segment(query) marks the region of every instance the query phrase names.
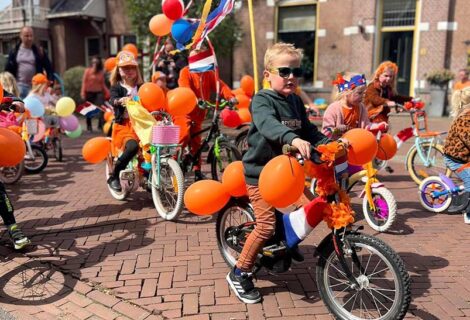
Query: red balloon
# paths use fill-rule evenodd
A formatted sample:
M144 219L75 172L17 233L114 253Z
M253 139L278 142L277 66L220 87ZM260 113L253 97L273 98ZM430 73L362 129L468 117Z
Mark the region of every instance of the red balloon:
M240 109L248 109L250 104L251 100L247 95L243 94L237 94L236 96L237 102L238 100L237 108Z
M269 161L262 170L259 179L259 188L261 195L266 202L277 208L284 208L292 204L298 200L302 194L305 186L305 174L303 168L295 158L285 155L280 155Z
M209 180L200 180L189 186L185 192L184 197L184 202L187 209L191 212L198 215L210 215L215 213L222 209L227 204L230 199L230 195L225 190L224 186L219 181Z
M243 76L240 82L240 86L243 90L246 95L250 97L252 97L254 93L254 89L255 85L254 84L254 78L248 75L244 75L246 76Z
M243 124L244 123L250 123L252 120L251 114L248 109L239 109L237 112Z
M165 108L165 95L162 89L158 85L154 83L149 82L143 84L138 91L138 95L140 99L141 104L150 112L161 110Z
M388 160L392 158L393 158L397 151L397 144L395 140L392 135L388 134L383 134L380 139L379 143L378 144L378 150L376 155L376 159L377 158L381 160Z
M162 10L165 15L170 19L172 20L176 20L180 19L183 15L184 9L184 5L182 1L180 0L165 0L162 4Z
M106 58L104 65L105 70L109 72L111 72L115 67L117 63L116 61L116 57L111 57L107 59Z
M176 116L180 116L188 114L196 107L197 102L197 98L193 91L189 88L185 87L180 87L172 90L167 93L167 105L168 111L171 115Z
M170 19L164 14L158 14L154 16L153 16L149 22L149 28L152 33L156 36L164 36L170 33L174 21Z
M89 139L84 145L82 149L82 155L85 160L90 163L94 164L98 163L102 161L107 157L111 150L111 141L104 137L94 137L96 138Z
M138 49L134 44L130 43L129 44L125 44L122 48L122 51L126 51L131 52L134 56L136 59L138 56Z
M346 132L343 136L343 138L347 139L349 143L348 154L348 162L353 165L361 166L373 160L377 153L378 145L375 136L370 132L364 129L359 128L355 128Z
M234 197L241 197L247 195L247 192L243 166L242 161L234 161L227 166L224 171L222 178L222 183L227 193Z
M21 138L18 134L8 129L4 128L0 128L0 166L8 167L11 166L15 166L22 161L25 155L26 151L25 144ZM2 94L3 96L3 90L1 90Z
M220 116L224 125L230 128L234 128L238 127L241 123L241 121L240 117L236 111L228 109L224 109L221 113Z

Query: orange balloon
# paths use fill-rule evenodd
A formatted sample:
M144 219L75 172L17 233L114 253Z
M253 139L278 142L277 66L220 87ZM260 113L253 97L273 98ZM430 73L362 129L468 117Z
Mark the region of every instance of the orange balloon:
M240 94L245 95L246 95L246 94L242 88L238 88L234 90L231 90L231 91L235 96Z
M138 56L138 49L134 44L130 43L129 44L125 44L122 48L122 51L126 51L131 52L134 56L136 59Z
M375 136L370 132L364 129L359 128L355 128L346 132L342 137L349 141L348 156L348 162L353 165L361 166L373 160L377 153L378 145Z
M112 122L108 121L110 122L105 122L105 124L103 126L103 132L107 137L109 133L112 125Z
M149 22L149 28L152 33L156 36L164 36L170 33L171 32L171 28L174 22L174 21L169 19L165 14L158 14L154 16L153 16Z
M236 96L237 102L238 100L237 108L240 109L248 109L250 104L251 100L247 95L243 94L237 94Z
M194 183L188 187L184 195L184 202L187 209L191 212L198 215L210 215L215 213L222 209L227 204L230 199L230 195L225 190L223 186L219 181L209 180L202 180Z
M25 155L26 151L25 145L23 141L20 136L16 133L8 129L4 128L0 128L0 166L4 166L6 167L11 166L15 166L22 161ZM2 94L3 96L3 89Z
M271 205L277 208L283 208L289 206L299 199L303 192L305 184L305 175L303 167L298 162L295 158L285 155L280 155L270 160L262 170L259 179L259 188L262 198Z
M376 159L377 158L381 160L388 160L392 158L393 158L397 151L397 144L395 140L392 135L388 134L383 134L380 139L379 143L378 144L378 150L376 155Z
M252 97L254 93L254 78L248 75L244 75L246 76L243 76L240 82L240 86L244 92L247 96Z
M140 99L141 104L150 112L165 109L165 95L163 91L157 84L150 82L142 84L138 91L138 95Z
M252 121L251 113L250 113L248 109L241 109L237 110L237 112L239 115L242 123L248 123Z
M222 183L227 193L234 197L241 197L247 195L247 192L243 166L242 161L234 161L227 166L224 171L222 178Z
M196 107L197 102L197 98L193 91L189 88L185 87L180 87L172 90L167 93L167 108L169 113L174 116L180 116L188 114Z
M109 72L113 72L112 71L115 67L117 63L116 61L116 57L111 57L107 59L106 58L104 65L105 70Z
M111 150L111 141L104 137L94 137L96 138L89 139L84 145L82 149L82 155L84 159L88 162L95 164L105 160Z
M114 119L114 113L111 111L107 111L105 112L103 117L104 117L105 122L109 122L112 121L113 117Z
M0 83L0 103L3 99L3 87Z

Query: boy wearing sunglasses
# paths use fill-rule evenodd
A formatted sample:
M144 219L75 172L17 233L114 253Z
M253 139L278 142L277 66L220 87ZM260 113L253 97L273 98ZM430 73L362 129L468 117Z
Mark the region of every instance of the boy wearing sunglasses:
M298 83L298 78L302 76L302 71L300 67L302 52L291 44L277 43L266 51L264 61L264 80L270 84L270 88L261 90L254 96L250 107L253 121L248 134L248 150L243 158L244 170L249 199L253 207L257 223L255 228L248 237L236 265L229 273L226 278L230 286L239 299L246 303L256 303L261 301L261 294L254 286L251 273L257 256L267 240L274 234L276 220L275 208L263 200L259 192L258 181L262 168L273 158L282 154L282 145L289 144L297 147L304 158L309 159L311 146L329 142L328 138L318 131L308 120L303 102L295 93ZM294 204L299 207L308 203L312 195L306 190L304 195ZM295 247L291 252L292 258L297 261L303 261L303 257Z

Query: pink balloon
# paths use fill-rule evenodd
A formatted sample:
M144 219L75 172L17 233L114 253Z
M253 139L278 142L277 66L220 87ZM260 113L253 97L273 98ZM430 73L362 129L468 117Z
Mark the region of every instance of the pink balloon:
M45 135L46 127L43 121L39 119L37 120L38 124L38 132L34 135L33 140L33 142L38 142L42 140L43 139Z
M69 115L71 116L64 117L60 117L59 120L60 126L63 130L71 132L76 130L77 128L78 130L79 122L79 121L77 117L73 115Z

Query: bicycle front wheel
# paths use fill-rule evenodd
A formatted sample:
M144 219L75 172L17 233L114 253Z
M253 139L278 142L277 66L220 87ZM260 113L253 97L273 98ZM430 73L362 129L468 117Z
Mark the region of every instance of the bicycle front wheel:
M428 142L420 144L421 151L423 159L414 144L408 153L408 156L406 160L407 169L414 182L419 185L422 181L424 179L431 176L439 176L440 173L444 174L450 177L451 173L447 168L444 162L444 157L443 146L439 144L433 144Z
M154 164L152 170L151 189L152 193L152 197L156 210L161 217L166 220L175 220L181 212L183 207L184 181L183 173L177 161L172 158L161 158L159 163L160 167L160 175L159 179L160 185L157 185L157 179L158 175L157 168Z
M23 175L24 167L24 161L21 161L20 163L15 166L9 167L0 167L0 182L2 182L6 184L13 184L17 182L21 177Z
M320 295L325 304L332 314L338 319L350 320L355 319L377 319L386 320L403 319L408 309L411 300L410 279L402 260L389 246L382 241L372 236L361 234L347 234L345 241L353 252L345 256L346 263L360 287L358 287L347 278L345 273L334 250L333 241L323 249L319 258L316 269L316 279Z
M215 147L211 149L212 155L210 155L211 163L211 169L212 179L217 181L217 180L221 179L223 173L225 168L232 162L239 160L241 160L242 156L240 152L235 145L229 142L225 141L218 141L218 148Z
M54 138L53 142L54 155L56 160L60 162L64 161L63 160L63 152L61 140L58 138Z
M433 176L427 178L423 180L419 186L419 199L423 207L427 210L431 212L440 213L446 211L449 207L451 203L452 199L452 195L450 191L448 186L442 181L440 177ZM437 196L434 195L434 192L439 193L444 193Z
M32 153L34 154L30 155L27 150L24 162L25 170L26 172L34 174L39 173L44 170L44 169L47 165L48 161L48 156L46 152L43 148L36 145L31 145Z
M393 195L387 188L383 187L377 188L372 188L372 199L375 209L374 211L371 205L368 200L366 195L363 199L363 213L366 220L370 227L376 231L380 232L384 232L388 230L396 219L397 205L396 201Z

